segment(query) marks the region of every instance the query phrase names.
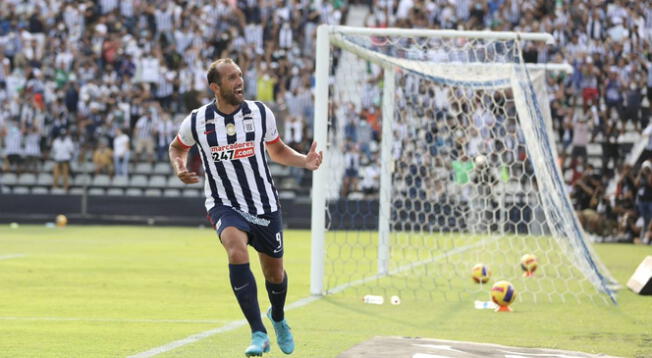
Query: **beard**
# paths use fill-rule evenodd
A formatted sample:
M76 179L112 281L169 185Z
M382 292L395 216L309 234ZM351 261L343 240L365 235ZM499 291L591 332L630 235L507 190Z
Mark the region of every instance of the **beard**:
M222 95L222 99L228 104L233 106L237 106L243 103L244 100L242 99L232 91L227 92L223 90Z

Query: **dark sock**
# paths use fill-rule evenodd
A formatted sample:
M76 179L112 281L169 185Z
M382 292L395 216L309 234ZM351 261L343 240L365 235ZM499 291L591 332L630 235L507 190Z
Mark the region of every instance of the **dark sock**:
M272 312L271 314L274 321L278 322L284 319L284 307L287 293L288 279L287 273L284 270L284 277L282 282L277 284L271 283L268 281L266 281L266 287L268 294L269 299L272 307Z
M237 299L241 309L245 316L251 328L252 332L258 331L267 332L262 322L259 305L257 299L257 289L255 279L250 269L249 263L243 264L229 264L230 280L233 291Z

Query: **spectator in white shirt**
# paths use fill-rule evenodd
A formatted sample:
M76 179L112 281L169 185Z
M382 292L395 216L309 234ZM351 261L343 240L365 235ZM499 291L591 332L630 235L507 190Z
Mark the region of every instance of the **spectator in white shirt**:
M70 174L70 161L72 160L75 149L74 143L68 134L64 129L59 136L54 141L52 145L51 155L55 162L53 170L53 187L58 189L60 179L63 178L63 188L67 191L69 186Z
M15 171L19 172L21 170L22 156L22 146L23 134L17 121L13 120L9 120L6 127L3 131L5 136L4 143L5 150L4 151L5 158L3 166L4 171Z
M116 175L128 176L128 166L130 155L130 140L128 135L124 133L121 128L116 128L116 135L113 141L114 160L114 164Z
M167 113L162 113L161 118L156 125L157 145L157 158L160 162L166 159L168 154L169 143L171 143L177 133L178 127L171 119L171 115Z
M571 156L571 162L576 163L578 158L582 161L587 161L587 146L589 142L592 129L592 124L588 120L588 116L584 115L580 115L573 125L572 149Z
M144 115L137 120L134 130L135 154L138 160L147 160L152 164L154 160L154 142L156 130L158 126L156 118L158 115L152 105L149 106L151 107L146 110Z

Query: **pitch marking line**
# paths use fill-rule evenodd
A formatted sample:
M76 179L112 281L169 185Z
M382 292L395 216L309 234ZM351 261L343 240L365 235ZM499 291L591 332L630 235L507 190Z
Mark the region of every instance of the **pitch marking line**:
M130 319L96 318L85 318L63 317L22 317L0 316L0 321L58 321L62 322L67 321L92 322L106 322L129 323L191 323L195 324L200 323L217 324L229 322L225 320L191 320L177 319L179 320L171 319Z
M244 320L234 321L224 326L198 333L176 341L133 355L126 358L149 358L172 350L185 345L193 343L216 334L223 333L237 329L246 325L248 321ZM497 240L498 237L484 239L477 243L455 248L438 256L425 260L403 266L391 271L390 274L397 274L422 265L440 260L467 250L484 244L489 241ZM374 275L367 278L355 281L338 286L328 291L331 294L340 292L347 288L359 285L379 278L386 275ZM299 300L285 307L286 311L302 307L321 299L324 296L311 296ZM263 318L265 314L260 314Z
M10 255L6 255L0 256L0 260L4 260L8 259L19 258L26 256L25 254L8 254Z
M165 345L151 349L147 351L130 356L127 358L146 358L170 351L176 348L193 343L216 334L222 333L234 330L246 325L248 321L244 320L234 321L224 326L195 334L180 340L174 341ZM310 296L299 300L287 306L286 311L301 307L320 299L320 297L314 296Z

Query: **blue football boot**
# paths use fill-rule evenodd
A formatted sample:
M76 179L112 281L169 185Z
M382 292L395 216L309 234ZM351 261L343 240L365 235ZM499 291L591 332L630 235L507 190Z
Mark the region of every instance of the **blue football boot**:
M257 331L252 333L252 341L251 345L246 348L245 352L245 356L249 357L254 356L261 356L265 353L269 352L271 347L270 346L270 342L267 334L263 332Z
M278 322L274 321L271 314L271 307L267 312L267 316L271 321L275 331L277 339L277 343L282 351L286 354L290 354L294 351L295 345L291 329L287 323L285 319Z

